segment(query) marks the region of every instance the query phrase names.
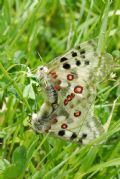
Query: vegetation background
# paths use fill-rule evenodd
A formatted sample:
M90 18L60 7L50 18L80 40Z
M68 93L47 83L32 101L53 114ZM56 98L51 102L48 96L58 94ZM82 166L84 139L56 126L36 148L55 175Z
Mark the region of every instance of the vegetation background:
M61 179L67 179L94 178L98 179L103 178L109 179L120 178L120 98L119 100L120 92L120 26L120 0L76 0L78 1L70 0L26 0L0 0L0 179L14 179L18 178L37 179L46 179L50 178ZM43 101L42 94L38 89L36 80L30 76L30 70L34 71L41 62L37 52L39 52L46 64L55 57L63 53L76 43L81 42L98 37L98 52L102 52L107 51L113 55L114 61L118 66L113 70L114 78L109 79L99 86L95 107L95 112L98 118L104 123L110 115L112 120L109 131L101 136L100 139L95 141L94 145L90 144L82 147L78 145L53 137L44 134L36 135L31 128L29 123L30 115L39 108ZM99 144L102 141L106 142Z

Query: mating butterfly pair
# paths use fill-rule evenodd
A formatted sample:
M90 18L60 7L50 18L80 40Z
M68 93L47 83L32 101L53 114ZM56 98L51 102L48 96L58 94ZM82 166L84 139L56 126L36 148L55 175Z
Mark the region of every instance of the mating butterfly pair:
M97 46L95 41L89 41L77 46L69 51L63 55L56 58L45 66L39 66L37 74L38 78L46 95L46 98L38 113L32 115L32 123L33 129L37 132L47 132L69 140L78 142L81 144L86 144L101 135L104 131L104 127L99 120L95 118L93 112L94 102L96 95L96 87L101 80L108 74L110 69L112 65L112 56L106 53L99 56L96 52L96 46Z

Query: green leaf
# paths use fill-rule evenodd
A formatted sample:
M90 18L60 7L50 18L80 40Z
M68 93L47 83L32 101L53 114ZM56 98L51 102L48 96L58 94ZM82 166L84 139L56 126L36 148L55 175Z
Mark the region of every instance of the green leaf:
M28 84L24 89L23 93L23 97L30 98L34 100L35 100L35 94L33 89L32 84Z
M8 167L2 172L3 178L4 179L15 179L20 176L21 176L23 169L24 169L22 163L20 162L16 163L18 164L13 164Z
M20 146L16 148L13 153L12 158L12 162L15 163L20 162L24 164L24 163L26 159L26 148L24 146Z
M120 95L120 87L118 87L116 93L117 97L118 96Z
M4 159L0 159L0 170L4 170L5 168L9 166L9 164L10 164L8 160Z
M24 146L21 146L17 147L14 151L12 156L12 160L13 164L10 165L6 160L2 161L0 161L0 166L2 167L3 171L1 176L0 177L2 177L4 179L15 179L23 174L25 168L26 154L26 148Z

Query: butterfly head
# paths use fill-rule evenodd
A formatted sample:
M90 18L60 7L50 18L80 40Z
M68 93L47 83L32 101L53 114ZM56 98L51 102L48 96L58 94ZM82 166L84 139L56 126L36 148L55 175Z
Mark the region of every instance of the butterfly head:
M39 66L37 72L37 77L39 80L43 79L46 75L48 71L48 68L45 66Z

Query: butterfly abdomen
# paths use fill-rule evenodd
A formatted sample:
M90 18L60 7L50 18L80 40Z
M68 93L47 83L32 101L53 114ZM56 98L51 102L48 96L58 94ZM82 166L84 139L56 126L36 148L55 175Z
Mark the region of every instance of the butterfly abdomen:
M46 89L46 94L48 97L48 99L51 104L56 103L57 103L58 98L58 94L56 89L55 91L53 84L49 81L47 86Z

